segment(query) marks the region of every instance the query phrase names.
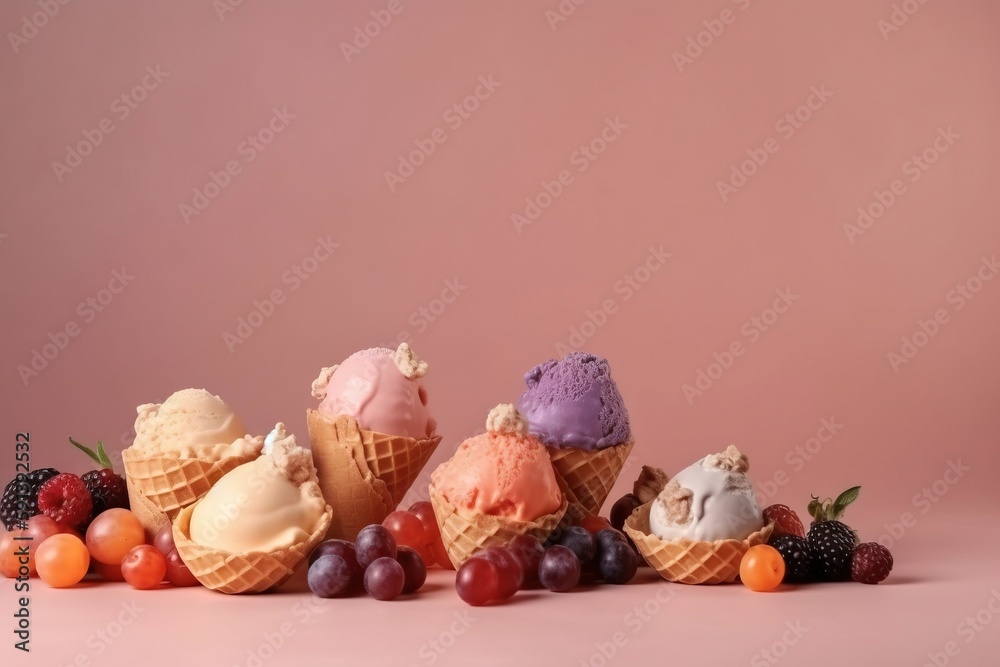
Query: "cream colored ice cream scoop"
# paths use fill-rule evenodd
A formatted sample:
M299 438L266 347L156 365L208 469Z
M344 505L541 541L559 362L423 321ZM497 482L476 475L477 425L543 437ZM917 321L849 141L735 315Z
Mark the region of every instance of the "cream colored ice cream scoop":
M190 532L191 540L200 545L234 553L269 552L304 541L313 532L325 510L326 504L320 491L310 451L297 446L294 436L286 434L283 424L278 423L265 454L255 460L237 467L221 478L195 507L191 515Z
M741 540L763 527L764 521L749 479L746 475L749 465L747 458L734 446L730 445L725 452L708 456L681 471L669 481L650 506L649 522L651 532L663 540L686 539L700 541L713 541L725 539Z
M183 458L199 458L209 460L217 460L230 456L241 456L253 453L254 444L259 451L259 443L252 443L246 437L247 431L241 420L223 400L204 389L185 389L174 393L161 404L143 404L136 409L138 414L135 424L136 436L132 446L134 450L150 456L167 455Z

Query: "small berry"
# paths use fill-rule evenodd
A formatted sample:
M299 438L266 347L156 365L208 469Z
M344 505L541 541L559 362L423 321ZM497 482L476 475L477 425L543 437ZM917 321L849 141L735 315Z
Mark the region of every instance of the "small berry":
M11 530L20 523L24 523L33 516L39 514L37 499L39 489L44 482L60 473L55 468L41 468L17 477L6 485L0 503L0 517L6 529Z
M851 566L851 574L854 581L867 584L876 584L887 578L893 566L893 557L886 547L878 543L868 542L859 545L854 549Z
M130 509L126 482L121 476L117 474L110 468L106 468L99 470L94 470L86 473L81 477L91 495L93 503L93 513L96 516L107 509L116 508Z
M852 529L838 521L824 521L812 525L807 536L810 548L813 576L819 581L843 581L850 579L852 554L855 546Z
M809 543L806 538L793 535L784 535L772 538L768 543L780 553L785 564L785 575L783 581L787 583L803 583L811 581L811 555Z
M43 483L38 492L38 507L41 512L56 521L72 527L78 526L88 521L91 517L93 504L90 492L80 477L71 473L61 473Z
M801 538L805 538L805 530L801 521L795 512L785 505L779 504L774 504L764 509L763 516L765 523L774 523L774 529L772 533L772 538L788 535L796 536Z

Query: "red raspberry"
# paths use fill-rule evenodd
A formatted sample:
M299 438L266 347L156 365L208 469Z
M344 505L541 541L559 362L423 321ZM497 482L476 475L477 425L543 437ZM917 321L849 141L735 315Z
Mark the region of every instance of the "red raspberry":
M54 520L72 527L77 527L90 519L93 507L93 501L89 490L81 478L73 473L61 473L43 483L38 492L38 507L40 512L50 517Z
M856 581L867 584L876 584L887 578L893 566L893 557L887 548L879 543L871 542L858 545L853 552L851 568L852 578Z
M765 523L774 523L774 529L771 536L771 539L786 535L790 535L800 537L805 537L805 531L804 526L795 512L785 505L779 504L774 504L764 509L763 516Z

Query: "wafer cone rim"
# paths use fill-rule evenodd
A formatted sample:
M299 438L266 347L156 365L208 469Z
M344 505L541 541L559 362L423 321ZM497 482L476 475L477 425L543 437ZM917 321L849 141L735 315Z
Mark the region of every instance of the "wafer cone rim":
M747 549L758 544L766 543L774 528L774 523L769 523L743 540L725 539L712 542L691 540L683 538L672 540L664 540L649 532L649 512L654 499L636 508L625 522L624 530L632 539L644 560L666 580L674 582L692 584L702 584L714 579L713 583L726 583L735 581L739 573L740 560ZM689 570L691 565L690 560L682 558L693 550L698 550L704 553L711 552L718 554L724 550L732 550L733 554L725 565L724 570L715 572L711 577L708 573L691 574ZM666 564L659 556L666 556L673 562Z
M181 510L171 524L176 550L197 580L207 588L227 594L260 593L279 585L293 573L297 567L325 537L332 517L332 509L328 503L315 528L306 539L286 547L267 552L234 553L197 544L192 541L189 534L191 515L200 500ZM275 574L265 572L260 569L250 570L221 579L216 576L220 570L236 559L254 560L267 559L287 571L276 579Z

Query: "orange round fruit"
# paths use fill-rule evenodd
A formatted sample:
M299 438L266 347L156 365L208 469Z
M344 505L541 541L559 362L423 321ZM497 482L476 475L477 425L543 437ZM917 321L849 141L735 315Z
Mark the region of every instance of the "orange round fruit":
M38 547L35 556L35 562L39 577L49 585L56 588L60 588L72 586L80 582L88 572L90 561L90 555L86 546L80 538L72 534L60 533L47 538Z
M781 582L785 573L785 565L781 554L774 548L765 544L761 544L752 547L744 554L740 566L740 577L742 582L753 591L761 592L774 590Z

